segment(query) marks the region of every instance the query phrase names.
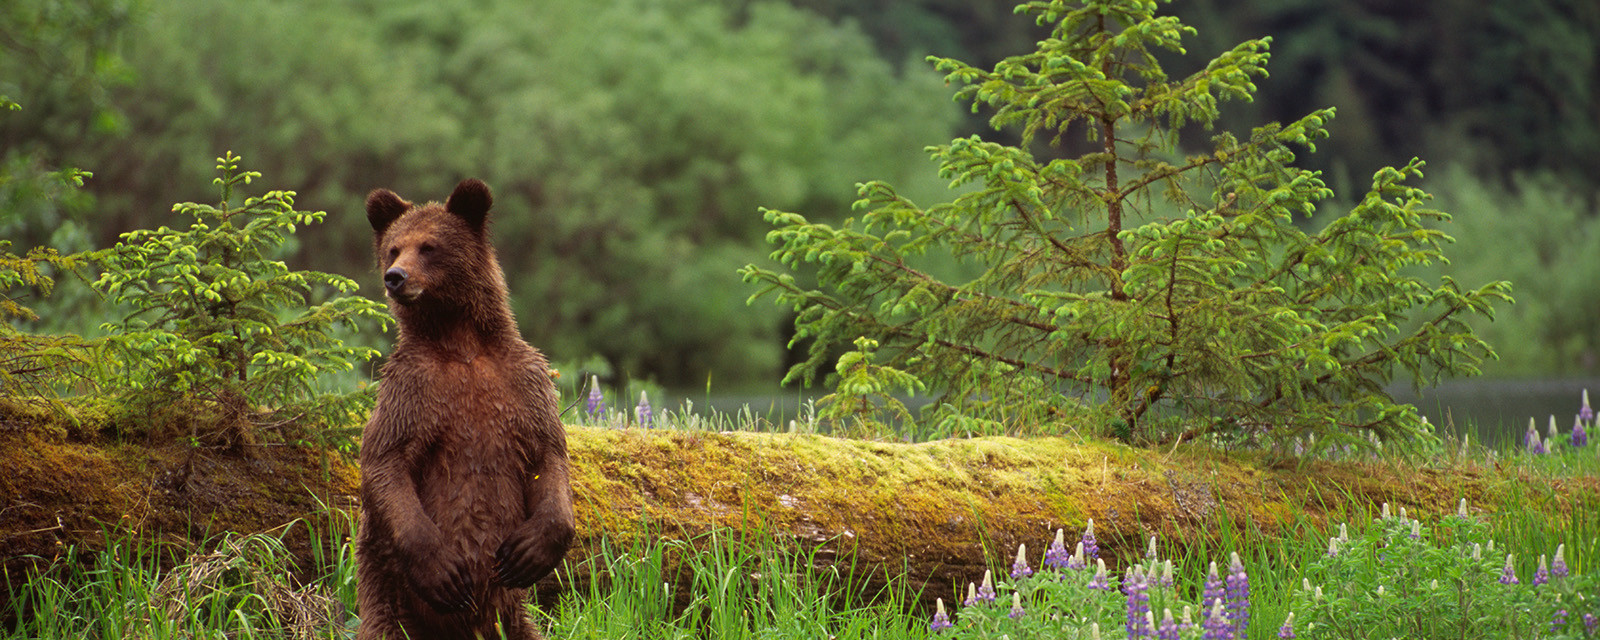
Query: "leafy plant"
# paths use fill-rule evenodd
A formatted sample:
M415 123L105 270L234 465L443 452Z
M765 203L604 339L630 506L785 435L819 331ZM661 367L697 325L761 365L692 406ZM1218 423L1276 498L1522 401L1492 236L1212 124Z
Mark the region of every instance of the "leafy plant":
M909 394L925 389L915 377L897 369L873 363L873 354L878 345L876 340L860 336L854 343L856 350L847 352L839 358L836 369L839 376L837 391L818 400L816 405L821 409L820 417L833 421L836 434L877 435L891 431L878 419L879 413L887 414L889 420L907 423L913 421L910 412L903 403L892 395L897 391Z
M147 410L190 398L211 410L222 428L209 434L191 433L192 438L221 436L221 445L232 446L255 435L246 425L276 426L305 421L340 425L370 406L372 397L363 391L341 393L321 390L316 383L325 374L350 371L355 363L378 355L374 349L347 345L333 333L338 325L356 328L364 321L387 323L389 317L379 303L356 296L338 296L313 305L322 290L351 293L359 286L347 277L311 271L291 271L285 263L270 258L300 225L320 222L326 213L296 211L293 191L273 191L235 203L235 190L261 174L237 169L240 158L230 152L218 160L220 204L179 203L172 209L196 219L188 228L131 231L106 255L106 271L95 284L114 302L132 307L134 313L102 327L112 335L107 340L121 367L106 384L123 392L132 406Z
M835 227L782 211L765 210L774 257L793 271L816 268L817 287L805 286L792 273L747 266L742 276L796 311L796 339L812 338L808 359L792 368L786 380L811 381L827 355L863 335L882 343L886 362L944 394L933 410L936 422L965 414L1014 430L1021 425L1070 425L1084 404L1121 440L1157 440L1213 433L1234 440L1315 435L1318 446L1370 446L1369 434L1403 442L1428 433L1413 407L1396 405L1382 389L1401 372L1421 384L1446 375L1471 375L1493 351L1464 321L1510 298L1505 281L1468 290L1447 277L1430 286L1404 270L1441 260L1449 236L1428 226L1449 216L1426 206L1430 195L1405 183L1423 173L1421 161L1379 171L1358 203L1313 234L1297 225L1333 197L1319 173L1294 167L1296 146L1313 151L1334 111L1322 109L1291 123L1260 126L1243 138L1219 132L1205 153L1181 156L1179 137L1218 119L1221 101L1249 100L1267 69L1269 38L1243 42L1185 78L1168 77L1157 53L1184 53L1181 39L1194 30L1154 12L1158 3L1141 0L1028 2L1018 7L1052 29L1035 52L1002 60L991 72L943 57L930 59L960 88L957 97L995 108L994 127L1020 127L1021 144L1012 147L970 136L930 150L943 176L965 192L949 203L920 207L881 181L859 185L861 217ZM977 275L964 279L941 278L922 265L946 253ZM1051 142L1064 157L1036 156L1034 140Z

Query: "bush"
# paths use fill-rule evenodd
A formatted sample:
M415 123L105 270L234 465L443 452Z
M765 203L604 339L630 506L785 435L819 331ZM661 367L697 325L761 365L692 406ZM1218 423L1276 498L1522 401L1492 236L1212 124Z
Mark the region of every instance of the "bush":
M1119 0L1087 3L1031 2L1018 7L1053 29L1035 52L1006 59L989 72L949 59L932 59L963 98L995 108L994 127L1020 126L1022 143L1011 147L971 136L930 150L944 177L966 192L947 204L920 207L881 181L859 185L861 217L834 228L796 214L767 209L774 258L793 271L816 268L818 287L803 286L793 273L748 266L743 277L797 312L796 338L813 338L808 359L792 368L787 379L811 382L830 352L866 335L881 344L880 363L910 374L942 395L924 417L943 433L1076 428L1088 417L1121 439L1149 441L1208 434L1232 440L1316 436L1317 446L1370 446L1369 435L1405 442L1428 433L1413 407L1396 405L1382 389L1401 372L1422 383L1447 375L1472 375L1493 350L1465 324L1466 317L1492 314L1494 302L1509 299L1507 282L1466 289L1446 277L1433 286L1401 270L1441 260L1448 236L1428 225L1449 215L1426 207L1430 195L1405 183L1423 173L1420 160L1377 172L1365 196L1314 234L1296 226L1334 196L1318 173L1293 167L1297 146L1313 151L1334 111L1319 110L1291 123L1260 126L1244 138L1218 133L1205 153L1181 156L1179 135L1217 120L1221 101L1250 99L1266 69L1270 39L1245 41L1188 77L1169 78L1156 54L1184 51L1180 40L1194 30L1154 13L1156 2ZM930 256L946 253L978 275L962 280L942 279L924 267ZM1035 139L1055 144L1064 157L1039 157Z
M341 296L312 304L325 288L345 295L359 288L350 278L311 271L294 271L272 258L298 226L320 222L326 213L295 211L293 191L272 191L234 204L235 189L261 175L237 170L239 158L230 152L218 160L220 204L180 203L172 209L196 219L187 229L138 230L122 235L123 240L105 254L106 271L95 284L114 302L134 309L125 319L104 325L116 370L102 383L121 394L133 412L173 406L194 409L183 400L196 401L220 427L190 436L207 444L231 447L256 438L254 427L314 423L344 426L371 408L371 393L325 391L316 384L326 374L352 370L354 363L378 355L374 349L348 346L333 333L337 326L358 327L362 321L389 321L381 304L356 296Z

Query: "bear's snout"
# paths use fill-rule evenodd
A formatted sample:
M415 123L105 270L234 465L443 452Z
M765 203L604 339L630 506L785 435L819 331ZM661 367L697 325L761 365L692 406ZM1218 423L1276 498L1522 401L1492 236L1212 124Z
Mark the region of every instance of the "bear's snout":
M387 292L392 296L397 294L406 282L408 276L405 270L399 267L392 267L385 272L383 279Z

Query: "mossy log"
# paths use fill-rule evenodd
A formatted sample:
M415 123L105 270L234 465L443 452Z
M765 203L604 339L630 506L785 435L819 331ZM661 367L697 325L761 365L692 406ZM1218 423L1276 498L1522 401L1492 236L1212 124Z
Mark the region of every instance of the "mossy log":
M1495 512L1515 496L1518 510L1559 518L1600 492L1600 478L1528 478L1472 463L1418 469L1382 463L1269 463L1253 455L1220 453L1202 446L1150 451L1078 438L976 438L909 444L840 439L818 435L568 427L579 535L567 568L541 584L540 600L547 603L561 585L578 587L589 574L586 562L605 539L620 545L648 535L689 539L723 527L756 531L802 547L820 564L848 559L856 568L905 575L929 597L951 593L951 586L980 578L984 566L1007 563L1018 543L1028 543L1036 558L1058 527L1075 535L1093 517L1105 558L1133 557L1148 536L1157 534L1169 549L1218 538L1226 519L1235 531L1272 536L1303 520L1326 524L1364 516L1385 501L1425 517L1450 512L1463 496L1476 512ZM129 529L143 538L193 543L224 533L278 531L297 518L327 524L324 506L355 510L359 474L353 463L323 451L290 447L251 447L243 454L210 453L172 444L109 443L96 440L94 429L64 429L44 419L0 415L0 553L13 580L65 556L66 548L101 549L107 530ZM302 553L310 549L303 527L289 527L289 547Z

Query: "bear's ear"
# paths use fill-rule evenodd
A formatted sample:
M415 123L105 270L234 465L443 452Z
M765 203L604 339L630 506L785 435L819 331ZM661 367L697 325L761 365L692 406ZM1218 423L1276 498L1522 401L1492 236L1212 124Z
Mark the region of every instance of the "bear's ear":
M489 187L478 179L465 179L458 184L446 202L446 210L468 222L474 228L481 229L484 225L487 214L492 205L492 197Z
M381 236L392 223L412 207L412 204L388 189L376 189L368 194L366 201L366 210L368 219L375 233Z

